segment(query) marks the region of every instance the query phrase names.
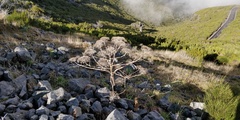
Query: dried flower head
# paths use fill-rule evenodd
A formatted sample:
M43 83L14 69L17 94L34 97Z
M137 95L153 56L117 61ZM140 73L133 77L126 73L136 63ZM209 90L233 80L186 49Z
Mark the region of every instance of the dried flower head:
M83 54L85 56L91 56L95 54L96 52L97 51L91 48L89 48L85 50Z
M90 63L91 58L88 56L82 56L78 58L76 62L80 64L86 64Z

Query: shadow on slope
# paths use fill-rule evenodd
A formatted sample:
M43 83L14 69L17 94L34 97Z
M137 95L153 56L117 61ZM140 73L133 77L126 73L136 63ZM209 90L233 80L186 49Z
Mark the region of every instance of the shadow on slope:
M52 17L54 21L62 22L67 23L77 23L81 22L94 23L97 21L106 21L114 23L127 24L128 24L132 23L134 19L132 17L121 11L114 6L109 3L95 0L89 1L82 0L82 1L77 3L63 0L30 0L42 8L48 16Z

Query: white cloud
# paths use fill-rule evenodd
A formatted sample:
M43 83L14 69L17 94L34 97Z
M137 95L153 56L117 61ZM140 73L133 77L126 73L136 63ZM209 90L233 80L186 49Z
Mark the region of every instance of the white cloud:
M174 17L180 17L184 14L189 14L201 9L209 7L218 6L224 6L229 5L240 4L240 0L121 0L121 1L126 9L131 12L134 16L142 20L151 22L152 23L158 25L165 19L170 19Z

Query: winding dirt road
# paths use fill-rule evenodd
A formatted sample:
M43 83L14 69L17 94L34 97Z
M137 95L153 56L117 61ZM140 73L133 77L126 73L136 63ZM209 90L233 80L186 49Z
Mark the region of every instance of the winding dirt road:
M207 39L210 40L214 38L216 38L220 35L222 30L227 27L229 23L233 21L235 19L238 7L239 6L237 6L233 7L230 11L230 12L227 18L224 23L222 23L220 27Z

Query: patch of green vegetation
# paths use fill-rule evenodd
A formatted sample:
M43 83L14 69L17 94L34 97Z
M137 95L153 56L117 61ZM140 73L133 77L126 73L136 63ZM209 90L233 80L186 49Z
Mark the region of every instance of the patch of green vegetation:
M15 10L14 10L12 14L8 15L6 19L7 21L8 22L12 24L14 24L14 23L18 26L22 27L28 25L30 21L30 20L28 16L28 12L27 11L23 11L19 12Z
M204 98L204 104L205 102L207 112L209 113L211 117L217 120L234 120L236 115L238 103L239 98L234 97L232 90L231 90L229 85L226 83L221 82L219 83L214 85L209 88L206 92L206 94Z

